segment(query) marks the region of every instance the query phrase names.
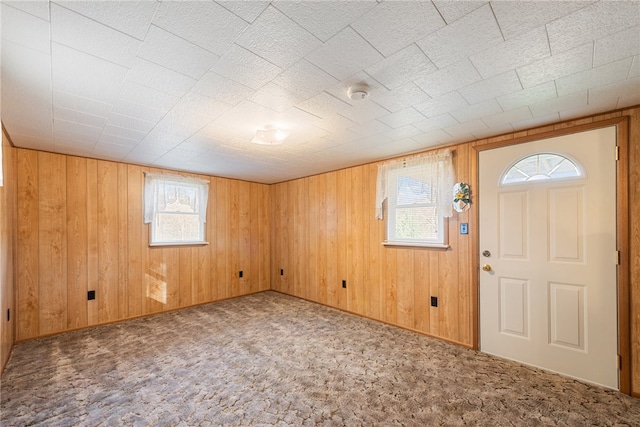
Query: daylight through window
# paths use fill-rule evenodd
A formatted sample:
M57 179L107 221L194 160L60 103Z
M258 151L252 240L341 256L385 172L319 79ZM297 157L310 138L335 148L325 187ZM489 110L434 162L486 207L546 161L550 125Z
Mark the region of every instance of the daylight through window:
M555 180L578 177L582 176L581 169L571 160L561 155L549 153L539 153L524 158L515 163L502 177L501 184L510 184L527 182L545 180Z
M378 175L376 209L376 217L383 220L383 204L386 199L386 223L387 235L384 243L390 245L423 246L443 247L447 245L446 226L446 218L452 215L450 194L454 181L450 149L439 153L422 155L403 160L388 162L379 166Z
M208 181L203 179L190 178L174 175L145 173L145 223L151 224L150 237L150 245L159 245L205 244L205 233L206 213L208 194Z

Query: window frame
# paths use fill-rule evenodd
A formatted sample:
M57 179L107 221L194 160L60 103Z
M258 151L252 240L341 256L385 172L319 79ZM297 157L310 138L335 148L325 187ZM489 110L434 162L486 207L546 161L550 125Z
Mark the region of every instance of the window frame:
M149 247L189 246L208 245L209 243L206 239L206 224L209 184L208 180L175 175L165 174L145 173L144 193L145 203L144 222L149 224ZM199 217L198 224L198 240L166 240L160 239L158 235L161 227L160 223L161 215L183 215L191 217L195 215ZM194 203L197 208L197 212L182 212L163 209L159 206L158 200L156 198L158 194L158 185L168 185L183 187L195 192L196 199Z
M384 218L386 219L385 224L385 240L381 243L386 246L401 246L446 249L450 247L448 243L448 218L440 211L438 202L433 201L426 203L415 203L408 205L398 205L398 181L403 175L412 178L411 169L417 170L422 166L416 165L414 166L405 166L389 170L386 178L389 191L386 198ZM436 210L437 232L437 239L422 239L400 238L396 236L396 209L401 208L406 209L419 208L432 207Z

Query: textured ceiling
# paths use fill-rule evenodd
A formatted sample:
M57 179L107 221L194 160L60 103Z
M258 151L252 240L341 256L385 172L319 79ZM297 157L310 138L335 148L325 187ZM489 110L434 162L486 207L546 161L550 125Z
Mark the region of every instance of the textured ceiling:
M1 1L2 121L16 146L270 183L309 175L440 146L640 104L640 1L492 1L210 1L178 2L164 1ZM275 125L291 134L280 146L262 146L250 143L256 129ZM348 86L362 82L369 84L370 97L356 103L347 97Z

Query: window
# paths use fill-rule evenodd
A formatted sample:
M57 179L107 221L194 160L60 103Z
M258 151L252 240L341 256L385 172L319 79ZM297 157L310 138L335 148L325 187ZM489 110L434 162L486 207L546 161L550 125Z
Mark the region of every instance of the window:
M151 224L150 235L150 245L154 246L167 245L206 244L205 235L206 212L208 196L208 181L203 179L190 178L177 175L170 175L150 173L145 173L145 188L144 192L145 202L144 222Z
M446 218L452 215L450 192L454 182L450 149L440 153L416 156L409 159L392 161L379 166L378 174L376 215L377 219L383 219L383 204L386 199L386 223L387 235L384 244L390 245L447 247Z
M561 155L549 153L539 153L521 159L508 169L503 175L501 180L501 184L511 184L544 180L555 180L580 177L583 175L581 169L571 160Z

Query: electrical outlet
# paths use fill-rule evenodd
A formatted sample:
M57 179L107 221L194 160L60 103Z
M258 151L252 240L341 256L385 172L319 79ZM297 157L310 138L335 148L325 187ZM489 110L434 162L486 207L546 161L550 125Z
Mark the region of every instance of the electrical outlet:
M430 298L430 303L432 307L438 307L438 297L432 296Z
M88 291L88 300L95 300L96 297L95 290L92 290Z
M239 271L239 278L242 278L243 276L243 271L241 271L243 270Z
M342 280L342 288L346 288L347 287L346 280Z
M10 309L7 309L7 321L10 321Z
M280 275L283 276L284 274L284 270L282 269L280 269Z

